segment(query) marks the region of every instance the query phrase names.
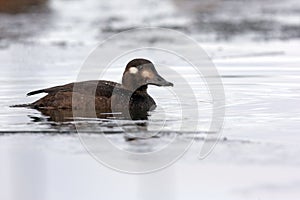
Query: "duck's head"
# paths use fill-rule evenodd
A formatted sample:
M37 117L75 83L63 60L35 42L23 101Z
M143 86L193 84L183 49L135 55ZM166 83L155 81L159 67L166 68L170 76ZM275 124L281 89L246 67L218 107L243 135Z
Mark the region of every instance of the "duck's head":
M173 83L167 81L162 77L159 75L154 66L152 62L148 60L139 58L141 59L135 59L129 62L127 65L122 78L122 83L123 87L132 91L134 91L142 86L152 85L161 86L173 86Z

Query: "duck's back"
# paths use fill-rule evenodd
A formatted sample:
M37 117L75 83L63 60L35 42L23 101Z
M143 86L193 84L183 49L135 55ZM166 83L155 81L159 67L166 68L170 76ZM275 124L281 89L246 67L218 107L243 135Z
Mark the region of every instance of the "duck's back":
M115 89L120 87L120 84L114 82L108 81L96 81L87 81L81 82L71 83L64 85L39 90L28 93L28 97L29 96L41 93L46 93L48 94L44 97L31 104L32 107L42 109L81 109L85 110L90 109L91 105L96 105L96 109L101 108L101 111L105 112L109 112L110 108L110 99Z
M68 109L91 110L96 109L97 112L106 113L114 111L120 111L127 106L130 100L129 107L131 113L144 113L155 108L156 104L150 95L146 91L142 91L133 92L125 89L121 87L122 85L118 83L110 81L98 80L88 81L72 83L60 86L53 87L35 91L28 93L29 96L41 93L46 93L48 94L44 97L31 104L32 107L39 109ZM115 109L111 109L112 103L113 102ZM115 103L111 99L117 99L117 102Z
M122 86L118 83L110 81L101 80L101 81L97 80L93 80L91 81L87 81L71 83L64 85L43 89L30 92L27 95L29 96L41 93L46 93L50 95L55 95L56 93L63 92L74 92L89 95L94 95L99 96L110 97L116 87Z

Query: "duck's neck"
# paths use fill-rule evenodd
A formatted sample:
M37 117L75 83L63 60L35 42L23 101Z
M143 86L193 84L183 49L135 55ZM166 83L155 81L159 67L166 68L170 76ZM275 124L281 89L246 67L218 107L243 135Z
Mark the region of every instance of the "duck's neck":
M129 90L133 92L146 92L147 94L147 90L148 86L146 85L141 86L136 89L134 88L127 87L123 85L122 86L123 88Z
M142 92L147 92L147 90L148 86L146 85L144 85L140 87L135 91Z

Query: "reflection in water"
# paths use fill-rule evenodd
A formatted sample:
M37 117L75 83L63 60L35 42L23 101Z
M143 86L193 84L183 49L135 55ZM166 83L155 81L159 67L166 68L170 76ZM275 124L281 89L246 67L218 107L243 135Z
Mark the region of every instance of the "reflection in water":
M118 134L120 133L124 135L125 140L146 139L146 138L157 137L156 132L148 131L148 113L139 113L139 115L144 114L146 118L143 118L143 120L134 120L128 119L121 113L101 113L93 111L82 110L80 113L82 115L74 117L72 110L68 109L38 109L43 115L49 118L35 116L31 115L29 116L34 123L45 123L52 126L52 128L57 129L57 128L62 129L66 128L69 130L71 129L75 131L79 130L81 132L100 134L102 133L107 134ZM97 115L95 119L95 114Z
M38 109L42 114L49 117L48 119L51 121L58 122L67 122L74 121L73 114L72 110L68 109ZM108 114L100 113L95 113L95 111L81 110L83 111L79 112L81 115L76 117L85 118L94 118L95 114L96 114L98 118L105 119L112 118L116 115L115 114L111 114L107 113Z
M268 40L273 39L285 39L300 38L299 13L300 5L298 0L291 0L283 1L275 0L269 1L253 0L249 1L233 0L228 1L226 0L213 0L209 1L195 0L173 0L175 6L177 6L179 12L182 12L192 17L194 22L190 24L190 27L197 32L206 36L211 35L215 37L216 39L221 40L233 39L234 37L249 36L254 38L252 39L264 39Z
M39 41L39 36L44 34L53 25L53 21L51 9L46 0L0 0L0 47L7 47L18 42L35 42ZM23 51L21 56L25 55Z

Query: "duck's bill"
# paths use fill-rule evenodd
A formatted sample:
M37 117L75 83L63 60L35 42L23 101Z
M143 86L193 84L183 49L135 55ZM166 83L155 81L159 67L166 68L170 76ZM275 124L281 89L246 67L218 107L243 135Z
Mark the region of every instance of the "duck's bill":
M147 83L151 85L162 86L172 86L173 88L174 84L172 83L167 81L159 75L156 75L155 77L147 81Z

